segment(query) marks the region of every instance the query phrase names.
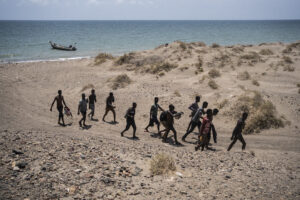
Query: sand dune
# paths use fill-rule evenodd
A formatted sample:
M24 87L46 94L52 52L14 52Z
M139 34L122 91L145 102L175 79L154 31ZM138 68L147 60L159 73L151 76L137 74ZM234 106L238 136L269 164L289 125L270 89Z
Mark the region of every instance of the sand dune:
M96 62L92 59L50 62L0 64L0 109L1 145L0 196L5 199L71 199L75 198L98 199L281 199L300 199L300 173L299 169L300 153L299 140L300 100L300 43L285 44L279 43L252 45L221 46L217 45L207 46L202 42L184 43L179 41L150 50L129 53L119 58L102 54ZM188 106L193 102L196 95L201 95L201 103L208 100L209 108L219 108L221 113L213 119L218 133L218 143L213 145L216 151L194 152L194 144L197 134L191 134L183 146L173 146L171 136L169 144L165 144L153 134L144 133L144 127L148 124L149 110L155 96L160 98L159 104L166 109L170 103L174 104L177 110L185 113L181 119L174 121L180 139L185 132L189 121ZM230 152L225 151L230 141L230 135L240 114L245 107L250 110L249 123L264 121L260 129L248 128L254 132L244 137L247 143L246 152L241 152L241 144L237 143ZM97 97L96 117L99 121L86 121L91 127L87 130L80 129L78 125L77 107L82 91L89 95L91 88L95 88ZM162 151L175 159L176 171L163 176L152 176L149 170L151 158ZM62 90L67 104L72 110L74 118L65 120L72 126L62 127L57 125L57 111L48 111L58 89ZM137 102L136 120L138 141L131 140L132 130L126 133L127 138L120 138L120 132L125 126L124 114L133 101ZM116 100L117 124L113 125L101 121L105 106L105 99L110 91L114 92ZM264 107L269 101L273 105L271 115L262 115ZM25 154L18 155L11 150L21 151ZM25 168L15 167L21 164L25 164ZM108 114L107 120L112 120L112 115ZM266 121L274 116L272 123ZM254 99L255 94L259 94L259 98Z

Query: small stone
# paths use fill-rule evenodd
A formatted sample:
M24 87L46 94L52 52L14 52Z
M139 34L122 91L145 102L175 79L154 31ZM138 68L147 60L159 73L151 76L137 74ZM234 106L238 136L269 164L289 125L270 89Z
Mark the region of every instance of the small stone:
M81 171L81 169L76 169L75 171L76 173L80 173Z
M20 168L16 166L14 168L13 166L13 171L20 171Z

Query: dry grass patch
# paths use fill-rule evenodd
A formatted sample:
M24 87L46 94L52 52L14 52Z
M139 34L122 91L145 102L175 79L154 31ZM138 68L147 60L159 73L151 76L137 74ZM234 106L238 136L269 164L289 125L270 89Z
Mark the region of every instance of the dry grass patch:
M292 49L296 49L300 50L300 42L295 42L297 43L292 43L288 45L287 46L283 51L283 53L290 53L294 50Z
M286 71L291 72L295 71L295 67L294 67L290 65L285 65L284 67L283 65L283 70Z
M130 84L133 81L126 75L128 74L122 74L120 75L119 75L113 79L112 79L111 83L112 82L111 88L114 90L117 90L119 88L123 88Z
M213 89L218 89L219 86L218 85L214 80L210 79L208 83L208 86L212 88Z
M283 60L285 63L292 64L293 63L292 59L288 56L283 56Z
M181 95L179 91L177 89L174 93L175 96L180 97L181 97Z
M108 60L114 59L112 58L114 57L110 54L104 53L100 53L95 57L94 61L95 65L99 65L106 62Z
M247 72L249 71L246 71L238 73L237 79L238 78L240 80L249 80L251 77L249 73Z
M178 66L177 64L167 63L169 62L165 62L163 63L159 63L161 64L154 65L149 68L147 68L145 72L147 72L153 74L159 74L161 72L168 72L172 70L173 69L177 68Z
M239 118L243 112L249 112L249 117L246 122L246 126L244 130L245 135L250 133L259 132L262 130L272 128L277 128L284 127L284 123L281 118L277 117L277 112L275 107L271 101L265 100L259 92L255 91L249 92L249 91L245 94L240 96L233 105L235 105L227 113L232 114L235 118Z
M216 69L211 69L208 73L208 75L212 78L220 77L221 75L220 71Z
M259 82L257 80L253 79L252 82L252 84L256 86L260 86Z
M219 44L215 43L214 43L210 46L213 48L219 48L221 46Z
M259 54L258 53L251 51L253 52L250 52L241 56L240 55L240 60L245 60L249 61L249 64L254 64L259 62L262 61L262 60Z
M115 62L116 64L121 65L125 64L129 64L132 59L134 58L132 53L128 53L130 54L124 54L124 55L119 57Z
M244 47L242 46L236 46L232 48L232 51L239 54L240 53L244 52Z
M218 102L217 108L218 106L218 109L223 109L227 104L228 106L229 102L227 99L222 100L219 104Z
M152 175L164 175L176 170L176 167L174 159L170 156L163 153L159 154L158 154L153 157L150 163L150 171Z
M268 49L263 49L259 52L261 56L262 55L273 55L274 54L272 50Z
M204 71L203 68L203 61L201 57L198 57L198 61L195 65L196 69L195 74L196 74L200 73Z
M88 84L84 86L81 90L81 92L85 91L85 90L94 88L96 87L92 84Z

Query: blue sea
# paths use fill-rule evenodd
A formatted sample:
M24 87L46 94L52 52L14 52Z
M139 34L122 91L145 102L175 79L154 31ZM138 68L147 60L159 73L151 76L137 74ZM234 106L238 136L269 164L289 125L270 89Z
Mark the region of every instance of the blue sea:
M246 44L257 44L267 42L282 42L286 43L300 40L300 20L280 20L276 21L0 21L0 62L13 62L72 59L95 56L100 52L106 52L115 55L119 55L127 52L154 48L161 44L168 43L178 40L186 42L198 41L202 41L208 44L217 43L223 45ZM73 52L69 52L54 50L50 48L49 41L64 45L68 45L76 43L77 51Z

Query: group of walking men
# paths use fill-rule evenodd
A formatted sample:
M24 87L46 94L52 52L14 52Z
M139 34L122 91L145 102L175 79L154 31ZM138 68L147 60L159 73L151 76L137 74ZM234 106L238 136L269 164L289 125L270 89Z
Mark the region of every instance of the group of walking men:
M193 132L197 126L199 132L197 144L195 148L196 151L201 148L202 152L205 149L211 149L209 146L212 132L214 142L217 143L217 134L213 122L213 116L217 115L219 111L218 109L207 109L208 105L206 101L202 103L202 107L199 108L200 96L197 96L194 103L189 106L191 113L190 115L191 119L185 134L181 140L185 142L188 135ZM156 124L158 132L158 136L162 139L163 142L167 142L169 132L172 131L174 135L175 145L181 145L177 138L177 133L174 127L174 119L179 119L183 113L175 111L175 105L170 104L168 110L164 110L158 103L160 98L156 97L154 99L154 103L151 107L149 124L145 127L145 132L149 132L148 129ZM79 122L79 127L86 127L86 117L88 108L91 110L88 116L92 120L94 120L96 97L95 91L93 88L88 98L83 93L78 105L78 110L77 114L82 116ZM232 141L227 150L229 151L238 139L243 143L242 149L245 150L246 144L242 135L242 131L245 126L245 122L249 113L243 113L242 117L238 121L236 126L233 131L231 139ZM71 114L70 110L66 104L61 90L59 90L51 105L50 112L55 102L56 102L59 115L58 120L58 124L65 126L63 112ZM126 128L119 134L123 137L125 132L131 127L133 128L133 139L137 139L136 133L135 114L137 105L134 101L131 106L127 111L124 117L126 118ZM112 123L116 124L116 115L114 103L115 100L112 92L110 92L106 100L106 108L102 120L105 121L105 118L110 110L113 114L114 119ZM163 124L164 129L160 131L160 124ZM158 120L159 109L161 112L160 116Z

